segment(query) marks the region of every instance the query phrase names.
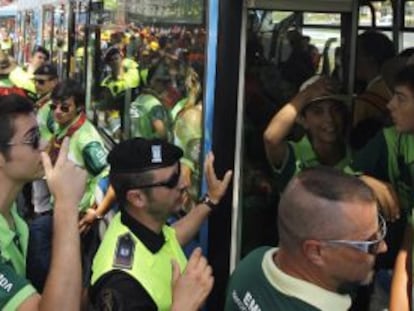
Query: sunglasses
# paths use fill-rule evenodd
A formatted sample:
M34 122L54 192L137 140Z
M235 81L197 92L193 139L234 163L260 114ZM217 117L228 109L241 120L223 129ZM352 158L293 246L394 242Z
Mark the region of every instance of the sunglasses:
M378 236L380 237L374 240L364 241L342 240L329 240L324 242L331 245L339 245L348 246L358 250L365 253L372 254L377 254L379 247L381 243L385 237L387 232L387 228L385 219L379 214L379 227Z
M23 140L23 141L12 143L14 142L11 142L7 143L7 146L27 145L31 146L34 149L38 149L40 145L40 139L41 141L40 132L38 128L37 128L33 131L32 132L33 134L29 137Z
M45 83L50 81L54 79L53 78L47 79L39 79L35 78L34 81L36 83L40 85L44 85Z
M50 109L53 111L55 111L59 105L61 111L65 113L69 112L70 110L70 104L64 103L60 104L52 103L50 105Z
M132 187L135 188L145 188L162 187L166 187L170 189L172 189L176 187L179 181L181 173L181 166L179 162L178 164L178 170L173 173L166 181L162 181L151 184L147 184L135 186Z

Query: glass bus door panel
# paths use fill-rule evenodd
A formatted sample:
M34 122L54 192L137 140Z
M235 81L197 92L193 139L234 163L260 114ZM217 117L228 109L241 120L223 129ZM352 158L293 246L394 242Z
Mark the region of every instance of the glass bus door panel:
M54 26L53 47L51 53L52 61L56 64L58 71L59 76L63 78L67 76L66 70L67 66L66 61L67 61L68 37L68 15L69 13L67 5L61 4L56 7L54 14Z
M23 63L23 46L24 48L23 39L24 18L24 16L23 12L18 12L16 16L16 27L15 34L16 38L15 45L15 57L18 63L21 64Z
M43 6L42 33L42 44L45 48L49 50L52 56L53 50L54 26L54 7L52 6Z
M147 1L128 3L121 1L113 2L105 1L103 8L93 13L91 19L97 21L96 25L100 30L100 62L99 71L101 76L96 75L94 100L99 116L100 126L116 140L133 137L160 138L176 144L184 150L184 159L182 163L182 169L189 186L181 211L177 214L178 218L192 209L200 196L204 154L203 145L204 138L203 127L204 100L206 45L206 2L201 0L181 0L176 2L166 1L157 1L156 7ZM163 126L163 130L156 127L154 121L156 111L163 111L158 117ZM150 105L155 102L155 109Z
M41 44L41 14L42 14L40 9L34 9L32 10L26 10L24 13L23 41L23 63L27 63L30 59L32 50L37 44Z
M86 74L85 70L86 66L85 51L85 46L86 42L85 33L86 25L89 14L87 8L87 3L83 2L75 2L73 6L73 10L75 11L73 32L72 52L70 60L70 76L85 84L86 78Z
M244 94L239 100L242 104L243 117L238 128L240 140L237 144L240 167L234 170L240 170L241 177L238 187L238 205L233 216L233 233L237 236L233 240L233 245L240 243L231 256L242 257L255 248L262 245L278 245L277 224L277 208L280 194L296 169L284 167L278 168L272 167L266 155L263 134L273 117L299 90L305 81L317 74L327 75L342 83L345 90L349 77L340 76L343 47L348 46L341 34L341 14L333 11L319 13L315 8L306 13L290 10L280 10L246 9L244 32L245 49L241 54L241 73L244 77L240 86L245 90L238 94ZM298 123L293 123L289 130L289 135L284 139L297 142L307 133ZM297 4L290 2L285 5L289 8ZM310 1L304 6L309 6L314 2ZM278 8L280 3L272 2Z

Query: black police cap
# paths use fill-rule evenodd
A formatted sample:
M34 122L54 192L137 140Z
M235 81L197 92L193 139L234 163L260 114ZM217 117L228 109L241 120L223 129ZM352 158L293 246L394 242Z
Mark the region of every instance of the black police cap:
M113 148L108 157L108 161L111 169L111 173L137 173L159 168L170 166L177 162L183 155L182 150L178 147L163 140L155 139L150 140L142 138L134 138L122 142L118 144Z
M57 77L58 75L57 68L52 64L47 63L42 65L38 68L35 70L34 75L46 75L54 77Z

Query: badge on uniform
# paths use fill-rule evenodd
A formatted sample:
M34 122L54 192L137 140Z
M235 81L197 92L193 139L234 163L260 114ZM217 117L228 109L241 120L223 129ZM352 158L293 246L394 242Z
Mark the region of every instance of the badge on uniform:
M135 242L132 237L130 233L126 233L126 234L119 237L117 243L116 249L115 251L113 267L124 269L131 269L132 267L134 256L135 246Z

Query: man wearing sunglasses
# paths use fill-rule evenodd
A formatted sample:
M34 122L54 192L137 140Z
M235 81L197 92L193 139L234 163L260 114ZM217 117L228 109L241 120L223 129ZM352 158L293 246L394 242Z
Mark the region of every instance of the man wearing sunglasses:
M350 293L358 286L367 284L372 281L376 256L387 249L384 239L386 232L385 220L378 214L376 200L371 189L356 177L348 176L336 169L325 167L306 169L290 181L281 197L278 209L278 231L280 239L278 248L262 247L254 251L241 261L232 276L228 288L225 310L268 310L280 311L293 310L330 310L341 311L348 310L351 305Z
M1 191L0 200L0 309L21 311L38 310L78 310L80 302L81 282L81 272L79 238L77 223L78 217L76 209L85 187L86 173L69 161L67 156L69 141L65 141L56 163L53 167L48 156L44 151L46 146L40 142L38 128L32 102L23 97L16 95L10 95L0 98L0 187ZM53 263L49 272L47 285L41 297L25 277L28 239L28 226L18 214L14 201L25 183L41 177L45 174L49 187L55 198L53 254ZM71 183L66 182L71 179Z
M197 257L197 251L190 257L188 265L181 247L192 239L205 219L220 201L225 193L231 178L231 171L227 172L222 180L218 179L213 168L213 155L209 154L205 163L206 180L208 185L207 196L190 212L171 227L166 225L166 219L179 210L183 202L183 194L188 186L181 174L180 159L183 154L181 149L163 140L158 139L150 140L135 138L116 145L107 158L111 168L110 181L120 205L120 211L112 220L93 262L93 272L90 291L91 300L97 310L109 309L114 310L197 310L211 288L210 283L200 291L198 285L188 289L184 301L180 300L171 284L175 276L186 269L185 275L194 264L194 257ZM211 271L204 259L199 263L204 266L201 281L205 277L211 280ZM174 269L170 263L175 260Z
M40 67L35 70L33 79L35 86L37 99L36 103L36 107L39 109L45 105L46 103L50 102L50 95L53 89L58 82L58 77L57 68L53 64L47 63L40 66Z
M83 196L78 208L80 220L89 216L96 221L97 216L95 210L95 192L99 180L107 175L107 164L106 160L107 152L101 137L91 122L86 117L84 112L85 94L81 86L75 80L69 79L57 84L51 94L51 101L49 105L54 121L52 129L53 135L49 142L49 154L53 163L56 158L65 137L69 137L71 142L69 148L69 157L80 167L85 169L88 173L87 185ZM50 244L52 239L51 224L49 223L38 229L38 239L32 239L30 248L37 252L32 254L28 271L31 276L36 274L36 286L40 291L43 287L45 278L49 270ZM87 227L82 228L82 253L84 280L84 284L89 283L90 273L90 267L93 255L96 250L98 241L98 232L97 223L88 222Z

